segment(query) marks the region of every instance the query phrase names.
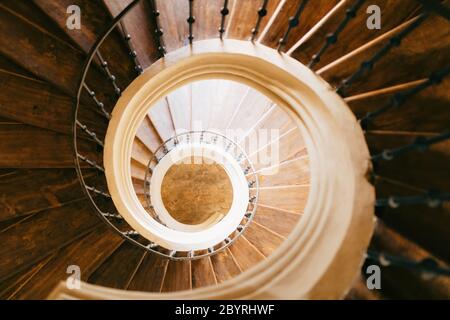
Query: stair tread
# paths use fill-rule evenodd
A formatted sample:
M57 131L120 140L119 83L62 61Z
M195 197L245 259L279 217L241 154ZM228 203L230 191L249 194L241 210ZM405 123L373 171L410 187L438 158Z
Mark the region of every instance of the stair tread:
M247 228L244 234L245 238L259 250L263 254L267 257L281 245L284 240L284 238L277 234L272 232L258 224L253 221Z
M172 292L186 290L191 290L192 288L191 263L191 261L169 261L163 283L162 287L161 292Z
M105 261L95 270L89 278L87 282L102 286L120 289L126 289L127 287L141 263L144 256L145 251L141 248L127 241L125 241Z
M212 256L211 255L211 260L216 278L218 283L221 283L234 277L241 273L241 271L239 267L236 263L229 249L225 249L225 250L218 253Z
M265 259L265 256L244 237L246 236L241 236L234 244L230 246L230 250L234 257L237 263L242 271L246 271L252 267Z
M157 149L162 143L163 142L159 136L153 124L150 119L146 116L143 120L140 126L137 131L136 135L145 145L151 152L155 152Z
M258 206L254 219L254 221L263 226L271 230L284 237L288 237L292 230L297 224L302 215L279 210L272 208L262 206Z
M65 280L69 275L67 272L69 266L78 266L80 270L81 281L86 281L89 277L118 246L123 242L123 238L114 233L103 224L101 227L90 233L78 241L71 244L57 252L53 258L34 275L30 281L14 295L14 299L45 299L61 280Z
M186 85L170 93L167 97L167 99L172 117L174 127L177 133L191 130L192 114L192 85Z
M194 260L191 261L192 284L192 288L194 289L218 284L215 276L214 271L210 257L200 259Z
M261 205L265 205L271 207L280 209L294 213L303 213L304 208L305 208L309 193L309 186L299 185L292 185L294 186L279 187L267 188L263 188L259 190L259 197L258 201Z
M146 253L144 258L138 269L132 279L128 287L128 290L138 291L159 292L161 291L162 285L168 264L168 260L162 257L155 254L150 253Z
M295 185L306 185L310 184L310 178L309 159L306 155L297 159L285 162L277 166L269 167L261 170L257 172L259 181L259 188L270 187L290 186Z
M86 201L81 201L58 208L50 209L36 214L21 223L17 224L0 234L3 244L0 250L3 258L0 262L0 279L7 277L20 272L43 258L75 240L99 224L100 220L91 212L90 204Z
M338 42L321 57L321 61L315 66L315 69L325 66L351 51L356 49L377 37L379 34L379 30L369 30L366 26L366 21L369 16L366 12L367 5L363 5L340 34ZM345 11L354 3L349 1L347 4L340 7L321 28L318 29L315 35L306 41L293 52L291 56L304 63L309 63L313 55L317 53L322 45L325 43L327 34L335 31L337 27L345 17ZM416 1L406 0L392 2L384 0L374 0L369 4L379 6L383 14L382 23L382 31L385 32L394 28L411 17L412 14L417 11L419 5ZM357 34L353 30L358 30Z
M174 136L175 132L174 125L173 126L172 116L166 99L161 99L159 102L152 106L148 113L148 115L152 123L160 137L161 141L165 141Z

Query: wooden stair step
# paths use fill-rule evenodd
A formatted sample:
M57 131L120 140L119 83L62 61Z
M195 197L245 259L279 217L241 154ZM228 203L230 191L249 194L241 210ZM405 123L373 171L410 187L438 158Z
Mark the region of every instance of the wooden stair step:
M213 116L215 111L221 108L216 101L218 93L221 89L220 86L221 82L218 80L204 80L202 81L195 82L191 84L192 90L192 105L191 112L192 124L195 131L201 130L205 130L210 128L210 121Z
M223 6L223 1L219 0L198 0L193 2L193 10L195 18L197 23L193 23L193 33L195 38L194 41L197 41L214 38L217 38L219 33L218 30L220 26L222 16L220 12Z
M192 114L192 85L186 85L172 92L167 96L167 100L172 117L174 127L177 132L189 131L191 130Z
M0 116L34 126L50 130L68 135L72 134L73 110L74 106L73 99L56 89L51 85L42 81L4 72L0 70L0 89L2 93L0 97ZM106 131L107 121L90 107L82 106L79 110L78 118L80 122L86 125L94 131L100 136L103 136Z
M272 105L272 101L258 91L250 89L243 99L238 110L237 111L227 129L233 129L235 132L234 136L240 139L244 137L247 132L252 128L256 120L260 119L271 109Z
M257 11L261 6L263 2L256 0L233 0L229 7L231 12L228 21L226 36L228 38L235 39L248 40L251 36L251 30L255 27L258 15ZM281 1L279 0L269 1L267 8L267 16L261 21L260 32L264 30L274 12Z
M217 281L215 277L213 266L210 257L200 259L194 260L191 261L192 285L193 290L194 289L213 285L217 285Z
M2 258L0 262L0 280L20 272L53 252L78 239L98 225L100 221L93 213L89 203L86 201L80 201L59 208L51 209L38 213L27 219L23 223L17 224L3 232L0 235L3 244L0 250Z
M438 189L442 191L450 191L450 172L448 169L448 164L450 160L450 139L430 146L425 152L420 152L415 150L405 153L390 161L380 161L377 165L376 169L378 174L382 176L403 182L412 186L428 190L431 189ZM420 134L415 133L389 132L367 132L366 137L372 155L380 154L384 149L390 149L400 147L412 143Z
M415 242L428 251L450 263L450 251L447 244L450 242L450 235L447 227L450 222L450 205L448 202L437 208L430 208L426 205L410 206L401 206L396 209L392 209L388 208L381 211L378 215L386 224L397 231ZM377 198L385 198L391 196L406 196L422 194L425 190L416 189L392 180L379 180L376 182Z
M372 290L368 289L364 276L360 275L355 282L352 288L348 293L345 298L345 300L383 300L384 298L380 291L381 290L374 289Z
M133 159L131 159L131 174L132 178L139 179L137 180L145 181L145 177L146 169L147 167L138 162Z
M167 52L175 50L187 44L188 42L188 24L186 20L189 16L189 6L188 1L182 4L177 0L165 0L163 1L156 1L157 9L160 13L159 19L161 28L165 31L163 37ZM183 23L176 23L179 21L183 21ZM175 11L174 8L178 8Z
M52 83L63 91L71 96L75 96L78 84L74 79L77 79L81 68L84 64L85 58L84 54L73 47L41 29L13 12L3 5L0 4L0 18L2 22L0 25L0 31L3 35L0 48L0 52L19 65L40 78ZM89 74L87 80L88 83L95 84L95 88L99 88L98 97L107 102L102 92L106 92L110 85L106 78L100 71L93 68ZM21 42L16 40L21 38Z
M125 240L122 245L107 258L99 268L97 268L93 274L89 278L87 282L106 287L121 289L126 289L141 263L144 257L145 250Z
M55 2L51 2L43 0L33 0L40 8L50 16L61 29L66 31L69 37L86 53L88 53L97 39L106 29L112 23L112 19L107 8L102 1L70 0L63 0ZM99 51L108 64L111 71L116 77L116 82L120 88L124 89L129 84L136 74L132 60L128 52L123 38L116 29L104 41ZM83 14L82 27L81 32L73 32L66 27L67 19L67 8L71 5L77 5Z
M159 52L156 44L155 33L153 32L156 28L155 22L148 1L141 1L121 20L126 30L131 36L131 41L136 52L140 63L144 69L148 67L159 58ZM129 0L124 1L122 0L104 0L104 2L112 16L115 17L132 1Z
M72 140L70 136L66 136L50 131L34 127L18 124L20 125L4 125L0 126L0 150L2 150L2 156L0 159L0 167L12 168L62 168L73 167L73 157ZM94 142L78 140L78 149L81 154L98 163L102 162L100 154L96 152L96 145ZM84 166L88 165L84 163L80 164Z
M244 234L245 238L259 250L263 254L267 257L274 251L283 243L284 239L283 237L254 222L247 227L247 228Z
M150 253L146 253L146 254L139 267L132 279L128 287L128 290L138 291L157 292L161 292L162 285L168 264L168 260L159 255Z
M393 49L375 64L369 75L361 78L345 91L348 96L399 84L427 77L434 71L441 70L447 63L447 58L450 53L450 47L441 39L446 39L449 35L448 21L438 15L434 15L421 24L418 28L406 36L402 41L400 46ZM362 62L371 57L374 53L387 44L390 38L405 29L413 21L409 19L408 24L403 24L402 27L381 36L372 42L352 52L318 71L323 78L333 85L337 84L359 68ZM397 12L393 11L394 16L401 16ZM430 59L430 53L433 53L433 59ZM402 5L399 0L398 5Z
M140 139L136 138L135 139L132 148L132 159L144 166L147 166L150 160L153 156L151 152Z
M297 186L292 186L281 187L267 188L263 188L259 189L259 197L258 201L261 205L265 205L274 208L280 209L294 213L303 213L308 198L309 190L309 186L305 186L301 185Z
M264 141L258 141L257 151L250 149L248 153L247 153L256 170L259 170L281 164L290 160L298 158L307 154L307 152L303 138L299 130L295 128L293 128L286 133L280 136L269 136L266 144Z
M450 102L450 78L445 78L440 85L430 87L410 98L401 106L397 108L393 108L379 116L370 123L370 130L394 131L421 132L439 133L447 130L450 122L450 112L447 107ZM394 95L405 91L423 83L424 79L412 82L368 92L366 98L363 94L349 97L348 103L353 112L359 117L365 116L368 112L372 112L387 104ZM377 90L381 92L384 90L388 92L384 94L377 94ZM403 90L395 90L396 87L403 87Z
M384 284L384 290L389 293L391 298L404 299L450 299L450 279L447 277L437 277L430 279L423 279L419 274L403 268L394 266L382 267L381 274L381 283ZM406 238L403 237L394 230L388 227L382 223L378 223L371 245L375 250L396 256L400 256L409 260L416 261L420 261L426 258L433 258L442 266L449 266Z
M216 278L218 283L221 283L232 278L236 276L242 272L235 260L230 250L228 248L212 256L211 255L211 260Z
M265 259L265 256L255 247L242 235L234 244L230 246L230 251L234 257L239 267L242 271L246 271L252 267Z
M216 100L215 98L217 107L211 116L209 124L209 129L221 132L226 133L225 130L228 126L237 112L240 108L250 88L243 84L237 82L226 80L220 80L219 86L220 90L218 90Z
M351 19L339 36L338 42L323 55L320 62L316 64L315 69L325 66L346 54L373 40L380 35L380 30L370 30L366 27L366 23L368 16L366 10L369 4L365 4L357 12L355 18ZM353 1L348 1L343 5L341 5L325 23L316 31L314 35L302 43L292 54L292 56L306 65L325 43L327 34L335 31L337 27L345 17L345 11L353 5ZM418 9L419 5L416 1L410 0L402 0L393 2L388 0L374 0L370 4L379 6L383 15L382 22L382 32L389 31L407 20ZM331 1L335 4L339 3L336 1ZM313 9L322 7L319 5ZM348 68L346 64L343 68ZM326 1L321 1L322 4Z
M269 229L282 236L288 237L292 230L297 224L302 215L299 214L291 213L284 211L278 210L274 208L266 207L259 205L257 209L256 213L254 217L254 221L263 226Z
M312 3L307 3L300 18L300 23L298 27L291 29L290 35L283 51L286 51L292 47L303 36L323 18L340 0L317 0ZM273 48L277 48L279 44L279 40L283 37L288 27L289 18L294 16L301 2L300 0L295 0L293 1L284 1L279 12L276 16L267 32L261 40L263 44Z
M159 102L152 106L148 113L148 117L149 117L161 140L161 141L165 141L169 139L175 135L175 129L173 124L171 112L166 99L161 99Z
M155 152L157 149L163 142L158 134L158 133L154 126L149 117L146 116L143 120L141 124L136 133L136 137L140 139L151 152Z
M278 166L269 167L261 170L257 172L259 180L259 187L273 187L297 185L307 185L310 183L310 179L309 158L306 156L289 161L283 163Z
M84 198L76 173L73 169L64 169L60 170L54 169L36 169L32 170L17 170L12 174L1 178L0 183L0 221L22 217L42 210L60 206L71 201ZM95 174L92 171L91 177ZM90 175L85 177L89 179Z
M191 261L169 261L166 272L161 292L172 292L186 290L191 290L192 288Z
M67 272L69 266L78 266L80 270L81 281L87 281L89 277L110 255L124 240L105 225L101 226L78 241L71 244L57 252L54 257L39 270L13 297L15 299L45 299L57 285L61 281L65 280L69 275Z

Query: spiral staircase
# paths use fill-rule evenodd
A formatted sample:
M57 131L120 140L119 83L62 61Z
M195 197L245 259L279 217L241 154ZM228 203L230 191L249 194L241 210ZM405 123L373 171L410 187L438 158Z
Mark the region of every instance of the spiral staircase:
M450 118L449 107L450 1L386 0L175 0L43 0L21 1L4 0L0 4L0 211L0 298L5 299L156 299L163 298L212 299L264 298L357 299L450 299L449 261L450 189ZM67 6L79 5L83 17L81 30L66 29ZM367 265L380 265L382 290L369 290L366 285ZM382 11L382 29L367 29L368 5L378 5ZM79 266L82 283L78 290L66 287L68 266Z

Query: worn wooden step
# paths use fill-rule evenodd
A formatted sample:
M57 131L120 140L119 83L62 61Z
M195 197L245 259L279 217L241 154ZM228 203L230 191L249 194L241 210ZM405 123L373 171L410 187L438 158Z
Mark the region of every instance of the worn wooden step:
M269 229L282 236L288 237L292 230L300 219L302 215L295 213L289 212L259 205L257 209L256 213L254 217L254 221L260 225Z
M309 186L301 185L294 185L292 186L275 187L261 188L259 190L259 197L258 202L262 205L280 209L286 211L299 214L303 212L308 198L309 190Z
M192 288L191 261L169 261L166 272L161 292L170 292L186 290L191 290Z
M448 169L448 164L450 160L450 141L448 140L431 146L424 152L414 150L405 153L389 161L379 161L376 166L376 172L382 176L400 181L415 187L426 189L438 189L442 191L450 191L450 172ZM366 137L369 146L371 150L371 154L378 154L385 150L400 147L412 143L419 135L415 133L389 132L369 132Z
M168 260L158 255L150 253L146 253L146 254L133 277L127 289L135 291L161 292L162 286L166 272L168 264Z
M257 172L259 181L259 187L275 187L291 185L308 185L310 182L310 178L309 159L306 155L289 161L283 162L282 164L269 167L263 169Z
M221 23L221 16L220 12L223 6L223 1L219 0L199 0L193 2L193 10L196 21L193 25L194 41L198 41L206 39L217 38L219 33L218 31Z
M218 80L205 80L192 83L192 123L195 131L201 130L205 130L210 128L210 123L213 116L216 110L221 108L217 100L218 94L222 88L220 86L221 82Z
M2 156L0 159L0 167L13 168L58 168L73 167L73 158L72 141L69 136L62 135L54 132L25 125L2 125L0 128L0 150L2 150ZM102 162L101 155L96 152L96 144L89 141L78 140L78 149L80 153L98 163ZM82 166L87 166L84 162Z
M154 31L156 28L155 21L148 1L140 1L122 20L123 27L122 31L127 32L131 37L131 42L137 54L139 62L144 69L148 67L160 57ZM132 2L129 0L104 0L104 2L112 16L115 17L124 10L127 5Z
M153 156L151 152L140 139L136 138L134 139L132 150L132 158L139 163L144 166L147 166L150 160Z
M215 276L213 266L210 257L200 259L191 261L192 286L193 289L199 288L207 286L215 285L217 284L217 280Z
M295 28L292 28L283 51L287 51L291 48L325 16L339 3L339 0L317 0L311 3L307 3L301 16L299 26ZM289 1L278 1L279 5L276 16L273 17L273 20L267 32L261 35L260 42L273 48L277 48L279 44L279 40L284 37L288 27L289 18L294 16L301 2L300 0Z
M145 175L147 167L133 159L131 161L131 177L137 179L141 181L145 181Z
M43 81L7 72L0 70L0 89L2 93L0 97L0 116L34 126L50 130L68 135L72 133L74 103L72 98L64 94L51 85ZM79 110L78 120L102 137L106 131L107 120L100 115L93 107L82 106Z
M234 244L230 246L230 251L235 259L235 260L239 267L241 271L245 271L249 269L260 262L264 260L265 256L253 245L244 237L246 236L241 236Z
M246 40L250 39L252 30L255 27L258 15L257 11L261 6L263 2L256 0L235 0L230 2L230 15L228 19L225 36L228 38ZM279 3L284 1L274 0L269 2L267 8L267 16L261 21L260 32L262 32L268 24L278 6Z
M188 43L188 24L186 21L189 16L189 3L187 2L181 4L178 0L167 0L165 1L155 1L160 14L160 23L164 33L163 37L167 52L172 51L185 45ZM176 11L172 9L177 8Z
M76 49L71 45L54 36L38 26L33 24L24 18L18 15L3 5L0 5L0 18L2 22L0 25L0 32L4 35L0 41L0 52L19 65L40 78L50 82L70 96L75 96L78 84L77 80L80 70L84 63L85 57L84 53ZM108 81L101 71L93 68L88 76L87 82L92 84L93 88L98 93L98 97L106 103L111 101L111 97L104 93L111 87ZM21 38L21 42L16 40Z
M76 173L73 169L36 169L32 170L18 170L7 176L1 177L0 182L0 213L0 221L8 220L26 216L45 209L49 209L61 206L72 201L84 198ZM95 172L92 172L85 176L87 183L96 181L95 176Z
M381 266L381 284L384 289L392 298L403 299L449 299L450 295L450 279L447 277L424 278L419 274L403 268L392 266L385 267ZM403 237L394 230L386 226L382 223L379 223L375 231L372 243L372 247L381 252L396 256L400 256L409 260L416 261L420 261L426 258L435 258L439 265L449 267L444 262L437 259L429 253L406 238Z
M103 264L96 269L89 278L87 282L102 286L120 289L126 289L143 260L145 251L141 248L127 241L125 241L122 245L115 250L103 263Z
M51 209L35 214L19 224L13 226L0 234L3 244L0 250L2 258L0 262L0 280L27 269L28 267L52 253L77 239L78 239L98 225L100 221L93 213L89 203L84 200L58 208Z
M97 39L112 23L112 19L107 8L101 1L71 0L63 0L55 2L51 2L43 0L33 0L61 29L65 31L72 40L86 53L88 53ZM119 87L124 89L131 81L135 77L136 73L132 59L129 55L123 38L116 29L104 41L100 49L101 54L108 64L111 71L116 77L116 81ZM71 5L77 5L80 9L82 13L82 27L80 31L74 31L70 30L66 27L67 19L67 8Z
M278 234L255 222L252 222L247 228L244 234L245 238L260 251L263 255L267 257L281 245L285 238Z
M448 245L450 238L447 227L450 222L450 205L448 202L437 208L430 208L426 205L408 206L401 206L395 209L387 208L379 211L378 216L388 225L415 242L428 251L448 262L450 261L450 251ZM385 198L391 196L408 196L422 194L426 191L419 188L415 188L401 182L385 178L381 178L376 181L377 198Z
M80 268L81 281L87 281L89 277L114 251L124 240L110 229L104 225L100 227L93 231L78 241L74 242L58 251L51 260L46 263L21 289L12 296L13 299L45 299L57 285L61 281L65 280L69 275L67 272L70 266L76 266Z
M439 85L433 86L426 89L414 96L409 98L404 104L397 108L393 108L371 121L369 128L371 130L416 132L439 133L447 130L450 122L450 112L448 106L450 102L450 78L445 78ZM380 89L349 97L346 100L353 112L359 117L363 117L369 112L375 111L389 103L395 94L401 94L423 83L427 79L418 79L418 80L402 84Z
M331 63L346 54L361 47L382 34L398 26L409 18L417 11L419 4L413 0L402 0L393 2L388 0L377 0L363 4L356 14L355 18L351 19L347 25L339 35L337 43L329 48L322 56L320 62L315 65L314 69L318 69ZM320 2L325 6L335 4L339 6L332 13L308 39L304 39L299 46L297 45L295 51L291 53L293 57L305 64L309 63L314 54L316 54L325 43L327 34L334 32L345 17L346 11L356 2L352 1L341 2L333 1L328 1L324 4L325 0ZM366 12L369 5L376 5L380 7L382 14L382 26L381 30L369 30L366 25L369 16ZM347 62L342 68L350 68ZM324 7L313 5L314 9ZM308 14L302 16L308 20Z
M211 255L211 260L216 278L218 283L221 283L234 277L241 273L242 271L239 266L236 262L230 250L226 249L218 253L212 256Z
M443 39L448 38L450 30L447 20L439 16L432 15L415 30L406 36L402 41L399 47L395 47L380 59L373 67L369 74L362 77L346 90L346 95L352 95L413 81L427 77L433 72L447 66L447 57L450 52L450 48ZM387 44L391 37L398 34L415 20L410 19L399 27L382 35L373 41L319 70L318 73L329 82L336 85L341 81L357 70L363 61L371 57L374 53ZM430 60L430 54L434 56Z

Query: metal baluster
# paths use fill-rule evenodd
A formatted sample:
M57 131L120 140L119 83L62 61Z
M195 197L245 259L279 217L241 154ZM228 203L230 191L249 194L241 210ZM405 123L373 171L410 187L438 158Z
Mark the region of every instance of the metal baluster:
M127 29L122 20L119 25L119 29L126 42L129 49L129 54L132 58L134 63L136 72L140 75L143 71L143 69L138 57L134 46L131 40L131 36L127 31Z
M92 167L102 172L105 172L103 167L99 166L95 161L90 160L84 156L80 154L77 153L78 158L90 165Z
M99 195L103 196L107 198L111 198L111 196L107 193L97 189L94 187L90 186L86 186L86 189Z
M219 29L220 39L223 40L223 35L226 30L225 29L225 25L226 17L229 13L230 12L228 8L229 0L224 0L224 4L220 12L222 16L221 20L221 24Z
M371 250L367 250L367 257L368 259L378 263L383 266L396 266L409 269L423 273L428 273L433 275L446 276L450 276L450 269L448 268L440 267L437 262L437 261L431 258L427 258L420 261L412 261L408 259L383 253L378 252Z
M119 96L121 95L121 89L117 86L116 81L116 77L110 72L107 61L103 59L103 58L99 51L97 49L96 54L101 63L102 68L104 69L105 73L112 84L114 88L115 93Z
M342 32L351 19L355 17L358 10L362 5L365 0L356 0L352 7L346 10L346 15L345 17L334 32L327 35L325 44L323 45L315 55L313 55L312 60L309 62L308 67L311 68L320 61L321 56L324 54L329 47L337 42L339 34Z
M102 215L106 218L111 218L121 220L123 220L123 217L121 215L117 214L107 213L109 212L103 213L102 211Z
M400 93L395 94L384 106L372 112L368 112L364 117L360 118L360 122L363 129L368 130L368 127L371 121L382 114L391 109L403 105L407 100L409 98L419 93L425 89L431 86L435 85L440 84L445 77L450 73L450 66L448 66L439 71L432 73L427 80L417 86Z
M450 194L444 193L437 191L430 191L424 194L413 196L404 196L400 197L392 196L388 198L376 199L375 206L379 208L384 208L388 207L394 209L404 206L420 205L422 204L427 205L431 208L435 208L441 205L443 202L450 201Z
M259 32L260 27L262 20L266 15L267 17L267 7L269 0L263 0L263 4L262 5L258 10L258 16L257 21L255 26L252 30L251 32L252 36L251 37L251 41L254 42Z
M417 137L413 143L409 144L393 149L388 149L384 150L379 154L372 156L372 161L378 161L383 160L388 161L393 159L396 157L409 151L415 150L424 151L428 149L428 147L434 144L450 139L450 131L445 133L444 133L434 137L429 138L421 137Z
M89 95L94 101L99 108L102 113L105 117L105 118L109 120L111 119L111 115L106 111L103 103L98 100L94 91L90 90L90 89L84 82L83 84L83 88L87 91Z
M380 49L369 59L362 62L358 70L342 81L336 91L339 94L343 96L346 93L343 91L349 87L364 74L372 70L374 65L394 47L399 47L403 39L425 21L428 16L427 14L420 14L417 19L406 28L397 35L393 37L389 40L387 44Z
M195 22L195 18L193 15L193 4L194 0L188 0L189 2L189 16L187 20L187 21L189 25L189 34L188 39L190 44L192 45L194 39L193 32L193 25Z
M299 6L294 16L289 18L289 23L288 28L286 32L283 37L279 40L279 45L277 50L280 52L284 46L287 42L290 33L292 29L297 27L299 24L301 15L308 1L309 0L303 0Z
M160 23L160 13L157 8L155 0L149 0L150 5L155 21L156 27L154 31L155 32L156 40L158 47L158 52L159 50L161 56L164 57L166 53L166 49L164 44L163 35L164 33Z
M82 124L82 123L77 120L76 119L76 123L81 129L81 130L91 137L96 143L102 147L104 147L104 146L103 142L99 139L98 138L96 134L88 129L87 130L87 126Z
M129 231L122 232L123 235L127 237L132 237L137 236L140 234L137 231L133 230Z

